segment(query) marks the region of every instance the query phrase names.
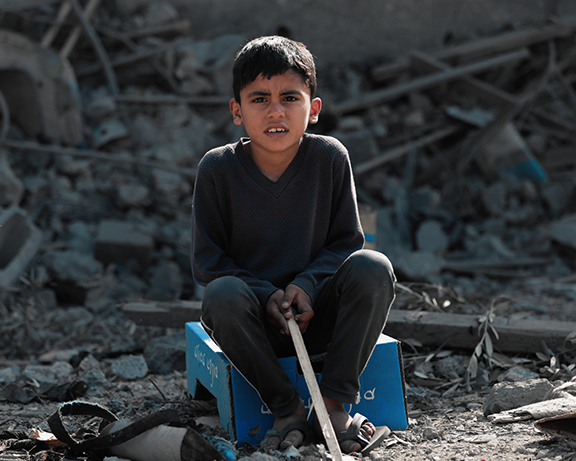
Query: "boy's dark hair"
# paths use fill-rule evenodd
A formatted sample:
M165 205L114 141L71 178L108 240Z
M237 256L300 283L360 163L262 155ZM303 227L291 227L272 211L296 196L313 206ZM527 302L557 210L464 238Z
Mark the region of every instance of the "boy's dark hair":
M281 36L266 36L251 40L237 53L233 69L233 90L236 101L240 104L240 91L260 75L266 78L282 74L290 70L300 75L306 85L310 90L311 98L315 98L316 88L316 72L314 58L304 44Z

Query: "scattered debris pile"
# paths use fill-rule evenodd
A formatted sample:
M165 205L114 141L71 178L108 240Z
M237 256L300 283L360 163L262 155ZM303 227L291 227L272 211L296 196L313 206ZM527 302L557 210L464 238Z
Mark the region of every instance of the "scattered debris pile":
M147 349L145 361L115 366L119 356L131 361L151 345L150 338L174 332L168 328L137 327L118 308L118 303L192 303L203 295L192 279L189 260L189 219L195 170L203 153L217 145L235 141L244 133L230 121L231 68L235 52L248 37L226 35L207 40L195 40L188 21L168 2L155 3L124 19L110 2L68 0L5 12L0 20L0 302L0 356L11 360L30 359L59 369L0 369L4 400L25 403L34 399L76 397L91 386L107 390L110 379L130 370L163 374L183 369L174 345L153 353ZM404 338L406 357L412 405L426 408L432 397L485 387L520 367L540 377L570 380L574 374L574 339L560 351L542 347L539 358L506 357L498 347L494 317L575 322L576 293L576 18L562 18L555 23L515 30L429 52L415 51L392 62L370 66L356 63L319 69L319 95L325 101L320 123L309 129L338 137L349 148L362 207L377 222L374 247L390 256L401 282L395 309L469 315L482 319L474 327L483 334L458 347L475 351L471 357L444 350L450 343L447 337L431 355L417 352L424 344L416 338ZM45 358L53 351L71 350L67 358Z

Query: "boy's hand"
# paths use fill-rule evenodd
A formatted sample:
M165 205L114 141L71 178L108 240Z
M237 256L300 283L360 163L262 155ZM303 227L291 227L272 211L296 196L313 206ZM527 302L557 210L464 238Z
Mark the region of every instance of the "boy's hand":
M310 297L308 295L303 289L296 285L290 283L287 287L284 293L281 306L285 319L289 319L293 310L295 315L294 317L299 326L301 332L304 333L306 330L309 322L314 315Z
M310 320L314 315L310 299L306 292L296 285L290 284L285 291L279 289L268 298L266 305L266 310L268 321L279 329L282 334L289 334L289 330L287 320L293 315L298 324L301 332L305 331Z

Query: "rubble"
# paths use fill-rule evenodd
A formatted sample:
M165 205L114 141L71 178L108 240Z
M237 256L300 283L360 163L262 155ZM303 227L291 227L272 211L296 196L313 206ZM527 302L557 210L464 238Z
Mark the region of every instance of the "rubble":
M195 171L202 154L215 145L236 141L243 132L229 122L230 72L234 53L246 37L228 34L197 41L177 8L165 2L146 5L138 0L107 2L86 2L78 29L76 3L64 2L41 11L51 19L37 24L37 31L8 29L16 23L0 19L0 89L6 100L0 146L0 288L2 292L0 338L0 385L4 402L30 403L84 393L93 399L105 399L134 388L147 379L183 379L182 325L200 318L201 289L192 281L189 258L189 219ZM366 73L354 67L319 69L319 95L325 103L320 123L309 129L336 136L349 147L361 207L370 210L369 243L390 257L398 277L398 296L386 332L404 342L408 390L413 434L390 439L388 450L446 440L456 443L495 445L494 435L469 428L465 436L443 431L425 415L428 410L443 415L440 402L472 392L474 398L455 410L469 425L505 408L517 408L529 397L536 403L555 380L569 380L575 375L572 324L576 321L575 226L576 196L575 118L576 21L565 17L556 24L510 31L433 51L415 51L392 62L371 66ZM26 0L30 9L48 2ZM11 2L5 12L16 11L18 2ZM476 357L476 376L471 375L472 357ZM524 447L519 459L534 451ZM42 83L31 92L29 81Z

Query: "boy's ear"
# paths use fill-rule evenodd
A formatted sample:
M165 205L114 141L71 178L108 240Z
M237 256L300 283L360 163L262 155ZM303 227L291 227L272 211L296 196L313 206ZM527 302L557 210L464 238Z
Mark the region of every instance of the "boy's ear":
M322 105L322 103L321 99L317 97L318 98L314 98L311 102L311 107L309 119L309 124L313 124L317 123L321 109Z
M239 126L242 125L242 120L241 107L239 102L237 102L233 97L230 101L230 110L232 114L234 123Z

